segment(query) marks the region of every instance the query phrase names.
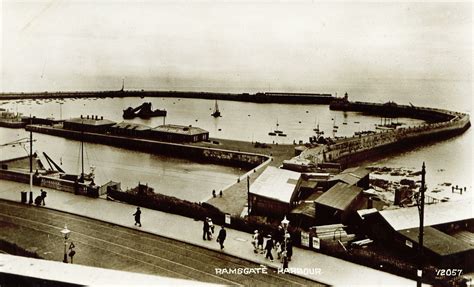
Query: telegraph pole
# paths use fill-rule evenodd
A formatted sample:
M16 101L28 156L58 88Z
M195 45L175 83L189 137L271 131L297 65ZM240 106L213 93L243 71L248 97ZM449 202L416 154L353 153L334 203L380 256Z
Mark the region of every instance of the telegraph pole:
M33 202L33 193L32 189L33 183L33 168L32 164L33 150L33 142L32 131L30 127L30 140L29 138L30 144L30 154L29 159L30 177L30 191L29 204L32 204ZM30 125L32 124L32 120L31 115L30 113Z
M248 214L249 216L251 211L250 200L250 178L251 177L247 176L247 190L248 206Z
M418 208L420 221L419 232L419 242L418 247L419 245L418 254L418 260L417 281L417 287L421 287L422 286L423 264L423 242L424 220L424 203L425 181L425 175L426 173L425 168L425 164L423 161L422 170L422 179L421 184L418 201Z

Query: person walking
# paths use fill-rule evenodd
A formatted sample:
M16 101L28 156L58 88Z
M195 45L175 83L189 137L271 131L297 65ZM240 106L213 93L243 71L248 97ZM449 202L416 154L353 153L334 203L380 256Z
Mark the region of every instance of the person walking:
M293 252L293 246L292 241L290 236L288 235L286 247L287 251L287 257L288 261L291 261L292 256Z
M254 248L254 253L258 254L258 237L259 233L258 230L255 230L253 235L252 238L252 244Z
M282 255L283 255L282 259L283 263L282 261L283 265L283 269L287 269L288 267L289 262L288 261L287 253L285 250Z
M209 238L208 232L209 234L209 225L208 218L207 216L204 220L203 227L203 240L205 240L209 239L208 236Z
M271 235L269 235L267 240L266 243L265 250L266 248L266 257L264 258L269 259L273 262L273 259L272 250L274 246L273 241Z
M283 229L281 225L277 227L279 228L275 231L274 240L274 241L275 246L277 242L281 244L282 244L283 239L285 231Z
M135 225L134 223L135 227L137 224L140 228L142 226L141 221L141 211L139 207L138 206L136 212L132 215L135 216Z
M208 232L208 238L210 241L213 237L214 231L214 225L211 218L208 218L209 231Z
M282 250L282 245L281 243L277 241L275 244L275 246L277 253L277 259L280 260L282 255L283 249Z
M257 242L257 246L261 254L262 253L263 255L264 251L263 247L264 241L263 231L261 229L258 233Z
M224 242L226 238L226 231L224 227L224 225L222 225L221 230L220 230L217 238L217 242L220 244L220 248L221 250L224 249Z
M73 258L76 253L74 249L75 247L74 243L72 241L69 247L69 255L71 264L73 264Z

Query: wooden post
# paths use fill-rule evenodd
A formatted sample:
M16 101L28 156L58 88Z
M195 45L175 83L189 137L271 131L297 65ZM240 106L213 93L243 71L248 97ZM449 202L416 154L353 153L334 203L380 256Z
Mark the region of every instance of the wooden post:
M248 205L248 215L250 215L251 208L250 201L250 191L249 187L250 185L249 180L249 176L247 176L247 189Z
M417 282L417 286L420 287L422 286L423 264L423 242L424 220L424 203L425 181L425 175L426 173L425 168L425 164L423 161L422 170L422 180L420 190L420 197L418 201L418 208L420 221L419 232L419 240L418 259Z

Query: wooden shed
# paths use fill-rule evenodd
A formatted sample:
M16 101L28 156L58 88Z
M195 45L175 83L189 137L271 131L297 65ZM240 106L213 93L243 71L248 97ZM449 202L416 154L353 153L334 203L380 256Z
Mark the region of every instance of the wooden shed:
M331 188L316 199L315 204L316 222L319 224L346 223L348 220L351 213L365 206L366 203L362 193L363 189L359 187L340 182L337 183Z

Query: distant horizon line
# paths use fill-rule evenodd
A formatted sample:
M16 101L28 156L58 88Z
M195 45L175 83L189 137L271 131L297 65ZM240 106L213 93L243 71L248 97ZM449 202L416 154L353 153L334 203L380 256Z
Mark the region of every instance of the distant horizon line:
M71 94L78 93L76 94L93 93L124 93L131 92L135 93L148 92L155 92L178 93L192 93L215 94L227 94L231 95L242 94L256 95L257 94L278 94L311 95L330 96L337 95L337 93L332 93L300 92L271 91L247 92L218 92L199 90L151 90L139 89L135 90L123 89L125 90L119 89L121 90L87 90L79 91L81 90L63 91L43 91L13 92L0 92L0 95L23 95L36 94L34 95L43 94Z

